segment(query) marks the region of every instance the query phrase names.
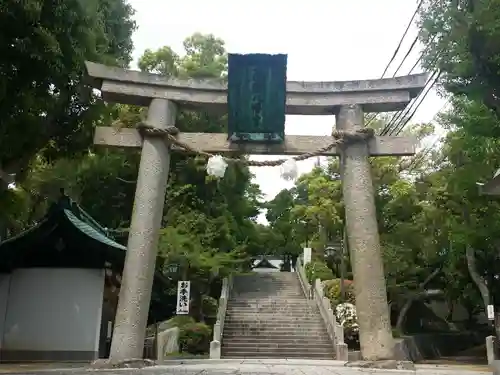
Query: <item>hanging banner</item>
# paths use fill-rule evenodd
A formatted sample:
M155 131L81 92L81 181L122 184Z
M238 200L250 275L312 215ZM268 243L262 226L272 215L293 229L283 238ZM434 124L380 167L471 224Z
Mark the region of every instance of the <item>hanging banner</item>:
M184 315L189 314L190 291L190 281L179 281L178 284L177 303L176 314L179 315Z

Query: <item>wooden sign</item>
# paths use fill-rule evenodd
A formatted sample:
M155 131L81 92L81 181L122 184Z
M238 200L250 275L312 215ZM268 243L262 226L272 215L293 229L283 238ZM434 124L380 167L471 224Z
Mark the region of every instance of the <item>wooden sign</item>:
M189 314L190 292L190 281L179 281L178 284L177 303L176 314L179 315L185 315Z
M229 54L228 59L228 88L227 92L228 114L228 139L233 142L279 143L284 141L285 112L286 102L286 77L287 55L247 54L249 55Z

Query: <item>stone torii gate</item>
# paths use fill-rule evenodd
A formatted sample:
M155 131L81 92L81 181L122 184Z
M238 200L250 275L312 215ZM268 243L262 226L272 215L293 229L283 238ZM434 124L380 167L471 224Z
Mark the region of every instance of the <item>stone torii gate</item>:
M97 127L94 140L95 145L142 148L142 151L124 269L110 356L111 362L141 358L156 257L158 239L164 205L171 153L179 147L160 138L141 134L137 129L127 128ZM342 156L343 193L346 209L347 231L354 272L357 311L360 328L360 341L363 358L370 360L393 358L393 340L389 316L369 160L370 156L407 156L415 154L416 140L410 137L376 136L367 141L346 144L341 147L333 147L320 154L327 156ZM427 75L422 74L387 79L335 82L286 82L286 114L305 115L336 115L337 130L353 133L364 128L364 112L382 112L402 110L425 86ZM227 111L227 84L205 80L181 80L87 62L86 67L94 88L100 89L105 101L149 107L146 122L162 129L175 126L176 108L184 106L201 110ZM332 138L325 136L288 136L280 143L236 143L228 140L228 134L180 133L175 136L178 141L205 152L218 154L239 152L245 154L298 155L316 151L332 144Z

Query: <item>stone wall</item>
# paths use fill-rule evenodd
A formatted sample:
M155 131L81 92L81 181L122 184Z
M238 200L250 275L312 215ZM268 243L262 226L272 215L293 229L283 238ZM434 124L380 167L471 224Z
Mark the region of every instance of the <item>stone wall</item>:
M397 359L406 360L410 360L416 362L426 359L435 359L444 356L452 356L471 347L484 344L485 340L486 334L481 332L458 332L456 333L436 333L422 334L395 339L396 343L396 355Z

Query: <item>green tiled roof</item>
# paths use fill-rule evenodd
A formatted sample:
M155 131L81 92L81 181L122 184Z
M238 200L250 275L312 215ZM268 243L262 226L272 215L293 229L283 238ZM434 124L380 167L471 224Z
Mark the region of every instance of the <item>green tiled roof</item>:
M64 212L66 216L73 225L83 233L88 236L108 246L114 247L114 248L126 251L126 247L116 242L109 238L103 233L100 232L90 225L76 217L70 210L65 209Z

